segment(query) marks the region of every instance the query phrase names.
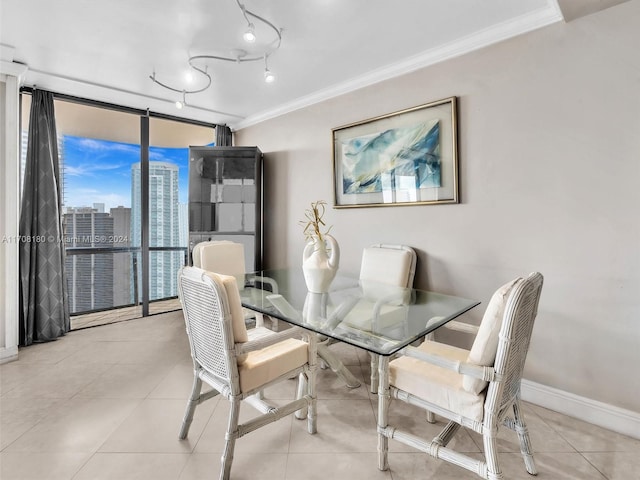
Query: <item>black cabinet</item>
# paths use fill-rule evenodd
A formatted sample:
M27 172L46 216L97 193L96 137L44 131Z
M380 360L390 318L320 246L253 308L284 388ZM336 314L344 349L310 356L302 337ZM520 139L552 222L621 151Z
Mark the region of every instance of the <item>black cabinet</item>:
M263 240L262 233L263 210L262 203L262 152L256 147L190 147L189 178L189 239L191 248L200 241L217 240L229 240L245 244L245 261L247 270L259 270L262 265Z

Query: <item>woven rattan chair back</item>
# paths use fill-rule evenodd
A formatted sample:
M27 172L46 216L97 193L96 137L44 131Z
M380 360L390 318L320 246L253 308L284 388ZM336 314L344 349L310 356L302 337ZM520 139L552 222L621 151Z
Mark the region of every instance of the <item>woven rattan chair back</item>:
M496 374L502 377L502 382L490 382L485 403L485 412L490 410L498 422L509 409L520 392L520 386L535 319L536 318L543 281L542 275L536 272L514 287L506 304L503 321L499 335L498 349L494 366Z
M223 289L202 272L195 269L185 269L178 279L179 295L183 308L184 316L193 360L210 373L230 384L230 388L234 390L231 379L237 377L237 364L232 355L234 347L233 331L231 325L231 319L226 294ZM235 389L239 388L236 381Z

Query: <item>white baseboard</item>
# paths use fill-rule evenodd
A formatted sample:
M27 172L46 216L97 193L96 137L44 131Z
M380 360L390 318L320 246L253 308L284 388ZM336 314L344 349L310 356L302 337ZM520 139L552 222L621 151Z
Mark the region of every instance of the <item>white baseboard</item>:
M521 392L523 400L543 407L631 437L640 439L640 413L624 409L608 404L583 397L564 391L523 379L521 383Z
M11 347L0 347L0 364L2 364L18 359L18 346L13 346Z

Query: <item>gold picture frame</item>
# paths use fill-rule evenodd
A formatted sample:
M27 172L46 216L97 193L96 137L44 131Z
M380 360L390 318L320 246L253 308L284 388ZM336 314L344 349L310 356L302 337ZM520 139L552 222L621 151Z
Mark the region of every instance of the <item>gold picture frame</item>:
M444 99L332 129L334 188L334 207L340 208L458 203L457 100L456 96Z

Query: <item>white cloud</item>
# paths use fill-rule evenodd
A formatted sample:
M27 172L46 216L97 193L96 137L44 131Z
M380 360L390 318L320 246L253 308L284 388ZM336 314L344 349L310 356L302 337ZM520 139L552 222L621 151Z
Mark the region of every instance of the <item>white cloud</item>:
M131 198L127 196L115 193L110 193L100 192L94 189L77 189L72 192L65 192L65 207L91 207L95 203L105 203L105 212L108 213L110 208L114 208L120 206L130 207Z

